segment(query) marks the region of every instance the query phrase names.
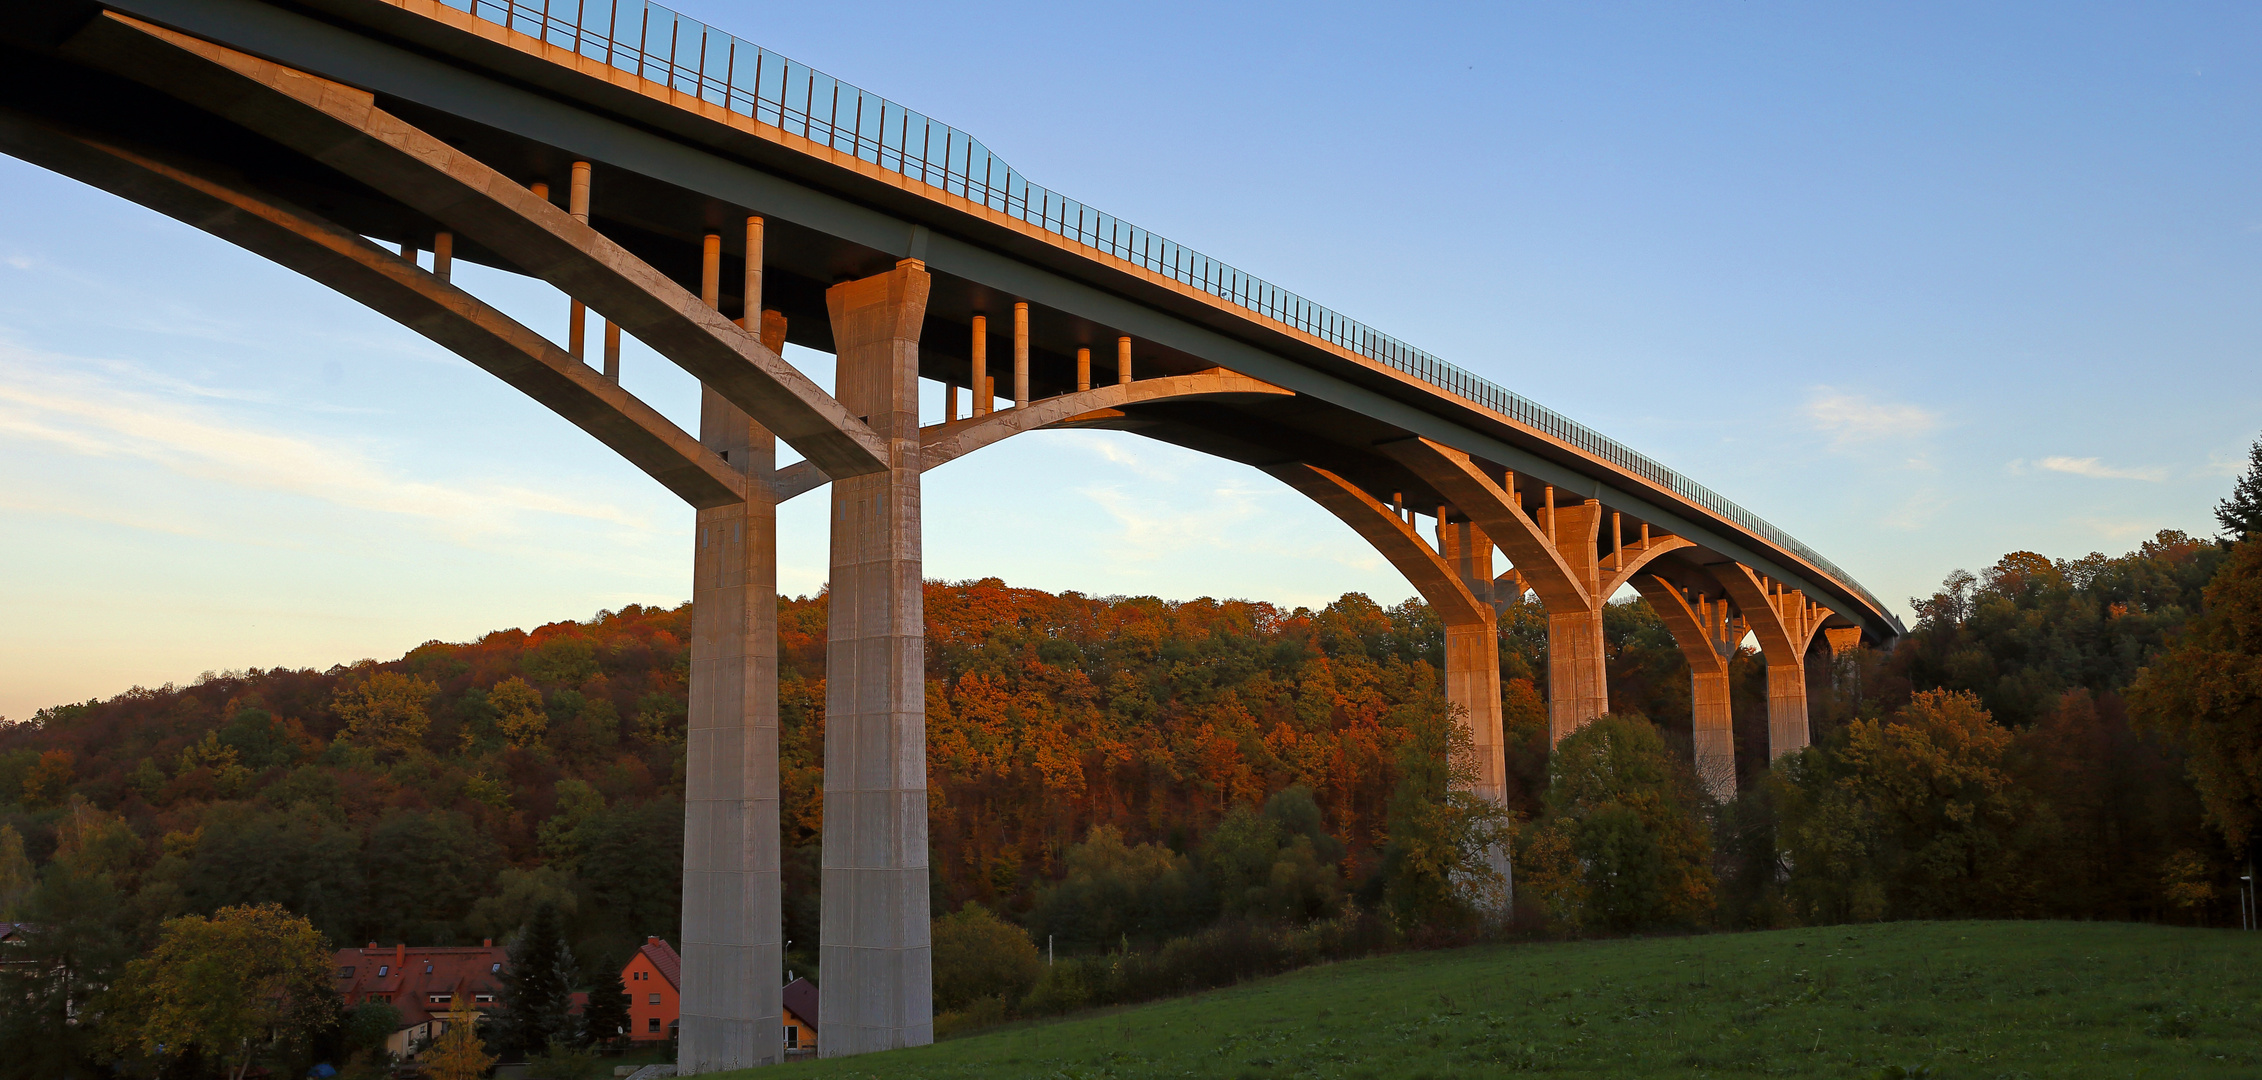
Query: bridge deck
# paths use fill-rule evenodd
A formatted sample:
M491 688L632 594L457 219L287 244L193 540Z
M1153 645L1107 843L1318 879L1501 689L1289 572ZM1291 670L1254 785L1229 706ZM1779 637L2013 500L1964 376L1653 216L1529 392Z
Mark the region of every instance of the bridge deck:
M562 178L572 159L598 162L593 225L677 281L697 280L700 239L751 206L769 218L764 303L787 313L791 342L832 350L822 293L831 283L876 273L904 256L922 257L935 277L921 347L922 376L967 386L970 318L1008 315L1015 300L1029 300L1032 397L1073 390L1075 350L1092 349L1094 371L1112 376L1116 335L1134 336L1141 377L1228 367L1298 393L1129 407L1117 426L1256 465L1305 460L1426 511L1449 502L1375 446L1419 434L1460 449L1490 465L1550 485L1699 542L1709 559L1742 562L1814 597L1879 641L1899 634L1899 621L1850 575L1782 530L1646 456L1403 342L1225 264L1033 184L963 132L642 0L553 0L549 5L468 0L305 0L299 12L256 0L114 0L107 6L374 91L384 107L513 176ZM0 15L9 44L0 91L11 106L181 154L229 162L260 184L373 238L426 243L439 226L338 173L122 80L68 64L39 47L75 21L58 6L22 4ZM469 244L456 257L520 269Z

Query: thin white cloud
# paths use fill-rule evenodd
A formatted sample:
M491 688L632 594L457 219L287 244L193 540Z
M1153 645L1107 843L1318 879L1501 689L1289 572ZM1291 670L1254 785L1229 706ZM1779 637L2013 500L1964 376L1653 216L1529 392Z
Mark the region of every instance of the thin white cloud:
M1834 447L1843 449L1855 444L1890 439L1905 439L1930 433L1941 425L1942 417L1939 412L1904 403L1882 401L1860 394L1817 386L1801 410L1811 427L1830 436Z
M0 346L0 435L38 442L90 458L142 460L183 476L312 499L359 510L418 519L459 540L478 535L519 531L525 515L549 515L605 522L643 533L652 524L612 506L508 484L457 486L400 477L384 466L378 455L344 444L254 427L243 420L210 412L192 399L200 397L170 378L133 378L130 367Z
M2033 462L2035 467L2044 470L2095 479L2116 479L2160 482L2167 479L2167 470L2158 468L2122 468L2103 465L2097 457L2075 458L2064 456L2050 456Z

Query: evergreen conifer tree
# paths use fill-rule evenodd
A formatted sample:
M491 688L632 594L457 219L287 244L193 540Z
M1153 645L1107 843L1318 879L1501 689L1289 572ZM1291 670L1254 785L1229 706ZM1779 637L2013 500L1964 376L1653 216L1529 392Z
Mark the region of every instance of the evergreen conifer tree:
M546 904L538 908L509 951L509 962L502 976L501 1006L495 1019L491 1045L505 1061L521 1061L545 1051L553 1039L569 1039L574 1033L570 1010L574 963L562 934L555 908Z
M629 1012L630 996L617 970L599 975L592 983L582 1017L582 1038L586 1044L609 1044L627 1037L631 1020Z
M2215 513L2229 540L2247 540L2262 536L2262 439L2258 439L2250 450L2249 468L2236 484L2230 497L2218 503Z

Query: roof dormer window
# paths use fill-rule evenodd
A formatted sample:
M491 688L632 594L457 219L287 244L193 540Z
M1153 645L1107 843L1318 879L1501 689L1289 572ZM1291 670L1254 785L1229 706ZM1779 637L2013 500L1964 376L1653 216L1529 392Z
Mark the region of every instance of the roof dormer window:
M424 966L424 974L430 974L433 972L433 964L428 961Z
M377 971L377 976L381 978L386 977L389 973L389 965L380 965Z

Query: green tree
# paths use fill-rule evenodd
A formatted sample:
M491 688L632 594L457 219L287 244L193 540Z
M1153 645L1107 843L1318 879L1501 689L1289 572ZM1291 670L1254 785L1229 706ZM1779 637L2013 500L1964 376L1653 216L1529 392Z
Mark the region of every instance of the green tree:
M1548 817L1527 831L1518 862L1522 887L1543 901L1560 928L1625 931L1660 925L1693 925L1706 919L1713 911L1715 884L1705 798L1688 762L1670 750L1656 727L1640 717L1604 716L1588 723L1556 744L1547 799Z
M1336 865L1343 856L1343 845L1327 832L1322 814L1309 788L1296 785L1271 795L1260 812L1236 806L1204 839L1199 857L1225 916L1283 920L1307 920L1335 915L1342 901L1342 876Z
M210 918L190 914L167 921L153 954L129 964L112 1003L124 1020L123 1034L151 1054L160 1046L195 1048L209 1058L227 1063L230 1080L241 1080L263 1048L300 1042L336 1019L337 999L331 988L330 949L309 921L272 903L221 909Z
M109 1055L97 1028L78 1020L132 957L134 945L124 899L107 874L80 874L67 865L50 864L25 900L21 916L30 928L22 945L10 948L6 964L0 966L0 1079L24 1080L105 1075L99 1063Z
M984 998L999 998L1010 1004L1018 1001L1034 986L1042 969L1037 949L1026 932L970 900L959 910L932 921L932 963L935 1004L940 1011L955 1011Z
M339 1045L350 1066L358 1062L363 1072L374 1073L390 1059L386 1044L390 1037L403 1026L400 1011L387 1002L365 1001L346 1013L340 1031Z
M228 804L213 808L178 880L189 909L206 911L260 901L275 901L304 914L334 940L355 940L363 918L363 895L359 837L351 828L303 805L287 810Z
M490 1044L506 1060L522 1060L543 1052L553 1040L570 1039L574 1030L569 1012L574 965L554 908L540 907L509 950L498 1009L493 1016Z
M1818 921L2023 914L2031 909L2034 881L2029 860L2046 825L2047 808L2014 783L2009 770L2013 734L1994 722L1975 694L1928 690L1886 720L1856 720L1825 744L1781 759L1769 775L1779 819L1777 839L1791 872L1785 889L1804 917Z
M13 825L0 824L0 921L13 921L17 919L36 883L35 870L26 852L22 836Z
M527 871L507 866L499 872L491 892L476 901L466 922L471 936L498 940L508 938L532 919L537 909L548 905L569 920L577 910L578 900L572 875L554 865L542 865Z
M2234 541L2252 540L2262 535L2262 439L2258 439L2250 449L2249 468L2238 480L2231 495L2218 504L2215 514L2227 537Z
M479 899L489 891L501 853L494 840L478 831L468 817L453 811L392 810L371 828L364 850L365 896L362 917L367 936L396 940L442 941L452 936Z
M609 968L592 980L581 1018L580 1039L584 1044L607 1045L624 1040L629 1035L631 998L618 969Z
M1398 780L1388 802L1383 868L1384 894L1402 925L1409 930L1451 930L1479 918L1505 914L1507 880L1496 863L1509 840L1509 819L1501 807L1472 793L1480 771L1471 733L1459 720L1457 708L1421 712L1410 721L1408 739L1398 748Z
M609 954L625 954L651 934L677 939L681 904L683 835L683 809L674 799L656 799L640 806L615 806L591 817L577 831L576 847L581 854L576 873L583 891L582 913L604 912L605 931L582 935L581 944Z
M2181 641L2154 660L2129 691L2133 715L2140 722L2163 733L2187 750L2187 768L2200 794L2208 819L2235 850L2251 850L2262 815L2262 539L2249 539L2233 545L2229 560L2206 589L2206 611L2189 625Z
M1126 845L1119 828L1095 824L1081 844L1071 845L1065 853L1065 878L1041 894L1029 918L1032 936L1057 938L1059 946L1087 950L1110 948L1125 940L1146 945L1191 928L1206 914L1198 897L1189 860L1159 844Z

